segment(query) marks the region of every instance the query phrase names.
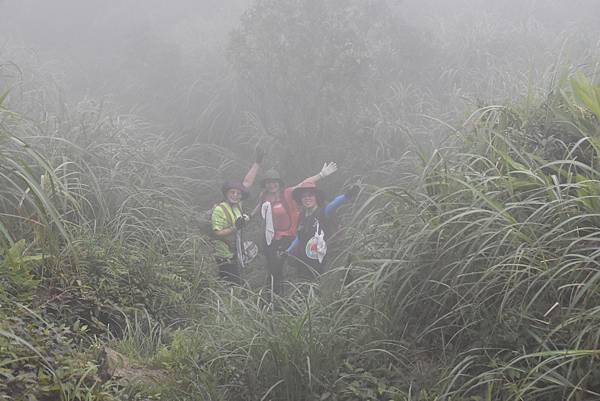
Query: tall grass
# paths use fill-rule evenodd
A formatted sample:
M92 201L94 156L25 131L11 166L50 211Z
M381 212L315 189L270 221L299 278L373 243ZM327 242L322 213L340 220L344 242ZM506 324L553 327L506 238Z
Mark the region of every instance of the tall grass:
M340 399L367 388L377 388L391 397L402 392L389 383L372 376L373 383L358 383L369 378L361 361L369 359L374 365L399 358L404 347L391 341L377 341L377 329L360 322L356 315L364 316L374 312L367 304L363 304L358 290L347 289L343 297L318 297L313 287L285 298L275 298L275 304L266 304L262 297L246 291L224 294L216 292L207 300L202 314L197 323L176 332L172 343L162 354L163 361L176 370L173 377L178 379L180 384L173 396L177 399L193 399L200 396L208 399L272 399L302 400L310 397Z
M408 341L433 353L439 365L456 365L446 378L446 389L439 397L463 398L473 396L489 399L579 399L597 396L598 385L592 365L596 355L598 325L594 317L598 296L597 282L598 182L596 134L599 128L595 114L597 88L580 76L571 80L571 89L554 93L534 116L517 107L489 107L476 111L467 121L454 147L439 150L423 167L423 173L415 183L420 190L387 190L375 193L369 202L375 205L391 202L391 207L368 212L362 220L372 225L379 223L385 234L373 236L380 249L387 249L389 254L378 262L366 259L363 263L378 266L371 283L376 293L381 295L378 307L389 319L385 328L391 338Z
M190 308L184 324L166 333L171 340L161 348L153 345L153 359L170 367L174 399L276 399L299 400L309 397L334 400L423 399L581 399L597 397L599 383L593 366L597 356L597 255L600 185L597 168L598 148L594 135L599 131L594 111L595 87L580 76L573 78L571 85L551 94L541 106L489 106L474 111L446 147L420 159L414 173L403 175L403 186L375 189L354 218L355 229L348 231L351 251L336 259L333 270L324 277L320 289L309 286L271 304L249 290L209 291ZM153 332L147 334L152 345Z
M39 93L47 89L42 86L34 92L21 91L28 83L16 82L16 97L10 91L0 112L0 183L0 249L0 298L13 295L14 283L28 285L27 291L18 295L48 321L75 327L85 325L88 329L66 353L47 351L50 362L47 373L53 373L57 363L74 364L60 369L47 386L62 386L60 396L65 400L110 396L101 392L100 383L113 384L99 373L97 355L80 356L96 338L107 338L107 334L134 337L128 316L134 316L137 309L149 310L154 321L173 323L184 319L191 303L200 302L215 282L211 277L212 264L206 236L197 229L196 215L214 201L214 189L223 178L218 165L233 164L229 152L214 146L199 145L187 146L172 138L148 132L148 126L133 116L115 116L105 113L103 104L85 101L75 107L37 102ZM41 327L25 327L20 335L14 334L9 324L5 337L14 342L31 335L29 350L45 349L40 343L53 335ZM2 396L46 394L35 385L36 379L27 379L21 386L2 388ZM12 280L13 271L30 274L37 280L29 282ZM2 362L10 375L12 369L19 369L19 359L9 360L3 357ZM9 110L9 104L16 106L14 98L20 98L23 113ZM36 261L28 271L18 266L21 260ZM20 252L17 259L9 258L11 250L18 245ZM69 331L64 337L64 342L72 341Z

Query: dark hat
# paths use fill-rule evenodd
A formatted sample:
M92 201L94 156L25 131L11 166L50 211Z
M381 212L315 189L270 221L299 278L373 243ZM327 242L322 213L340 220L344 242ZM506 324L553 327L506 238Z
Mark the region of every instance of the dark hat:
M260 183L261 187L265 187L267 181L275 181L279 182L280 187L284 187L284 183L279 173L274 169L271 169L266 171L263 178Z
M221 190L224 196L225 196L227 192L231 189L237 189L241 191L241 199L243 200L248 198L250 194L249 193L247 189L243 186L241 182L235 181L227 181L222 184Z
M304 181L299 185L292 191L292 196L295 201L301 206L301 199L304 193L311 192L315 193L317 203L320 207L323 203L325 198L324 192L317 188L316 189L316 185L312 182L308 181Z

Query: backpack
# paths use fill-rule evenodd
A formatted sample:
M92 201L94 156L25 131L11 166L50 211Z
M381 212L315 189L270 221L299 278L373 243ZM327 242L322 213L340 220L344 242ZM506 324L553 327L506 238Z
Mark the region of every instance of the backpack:
M201 233L214 239L214 232L212 228L212 217L214 210L218 207L222 207L223 202L219 202L221 203L214 204L210 209L202 211L197 215L197 220L199 228ZM232 225L236 223L233 217L229 212L227 208L223 208L228 218Z
M212 238L213 237L212 222L212 216L214 209L218 204L214 204L210 209L201 211L197 214L196 218L198 225L199 230L201 234L205 235Z

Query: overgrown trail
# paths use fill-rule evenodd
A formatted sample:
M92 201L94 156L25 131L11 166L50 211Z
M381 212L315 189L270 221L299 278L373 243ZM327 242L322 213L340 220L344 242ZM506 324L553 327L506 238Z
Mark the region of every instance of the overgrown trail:
M211 48L202 40L220 28L207 26L209 17L172 10L172 21L153 37L142 27L154 20L151 12L144 13L149 22L127 25L132 40L110 47L112 56L101 63L119 71L103 86L70 65L68 70L20 47L0 47L0 400L79 401L155 400L184 401L389 401L600 400L599 346L600 320L600 89L597 85L597 27L559 34L534 18L512 21L474 12L476 23L453 8L451 18L426 14L432 2L400 3L351 0L262 0L253 2L227 38L215 38ZM217 280L212 241L201 228L200 217L220 198L222 181L243 176L257 147L267 150L265 169L276 168L288 184L299 181L327 161L336 160L340 170L321 186L329 196L360 182L358 198L341 207L341 232L331 246L330 270L309 284L290 274L284 297L264 289L264 260L259 257L245 272L249 285L232 286ZM128 7L104 4L106 18ZM93 94L100 89L115 92L100 102ZM80 86L73 92L61 87L62 78ZM564 67L567 52L580 68ZM219 5L211 3L212 16L218 16ZM137 64L124 63L131 51ZM100 18L94 27L109 23Z
M534 110L510 106L485 107L474 112L451 144L415 166L416 173L401 186L373 189L369 198L362 198L333 269L313 285L297 283L286 296L266 299L260 288L220 287L212 272L208 242L191 223L194 211L187 209L185 175L173 175L157 190L165 170L141 162L146 153L132 148L127 176L78 158L89 151L63 140L53 152L39 153L36 142L51 143L47 137L33 138L27 143L7 131L28 124L19 115L5 111L3 153L4 179L2 231L6 248L2 261L2 328L0 332L4 383L0 389L8 398L19 394L67 399L115 399L139 396L184 399L304 399L306 394L323 399L407 399L416 393L432 399L513 398L537 399L594 397L599 388L593 367L597 354L597 246L600 194L596 132L600 132L600 89L578 74L563 91L554 93ZM162 166L182 167L165 151ZM103 147L92 143L96 158L104 161Z

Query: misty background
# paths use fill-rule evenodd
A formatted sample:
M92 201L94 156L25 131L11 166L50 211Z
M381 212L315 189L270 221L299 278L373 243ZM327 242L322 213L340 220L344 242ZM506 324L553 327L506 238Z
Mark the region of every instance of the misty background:
M405 169L399 162L416 142L423 152L444 141L455 125L473 108L524 96L545 95L564 73L577 67L595 77L599 52L600 5L595 0L561 1L491 1L479 0L443 1L211 1L122 1L118 2L61 0L56 1L0 0L0 54L3 90L11 88L9 98L26 113L35 113L41 98L52 99L56 108L65 103L87 109L101 106L102 112L136 117L146 132L176 138L182 145L205 144L217 146L224 157L210 162L224 177L243 173L258 142L272 154L268 162L293 180L313 172L325 160L337 160L346 172L345 176L364 175L382 183Z

